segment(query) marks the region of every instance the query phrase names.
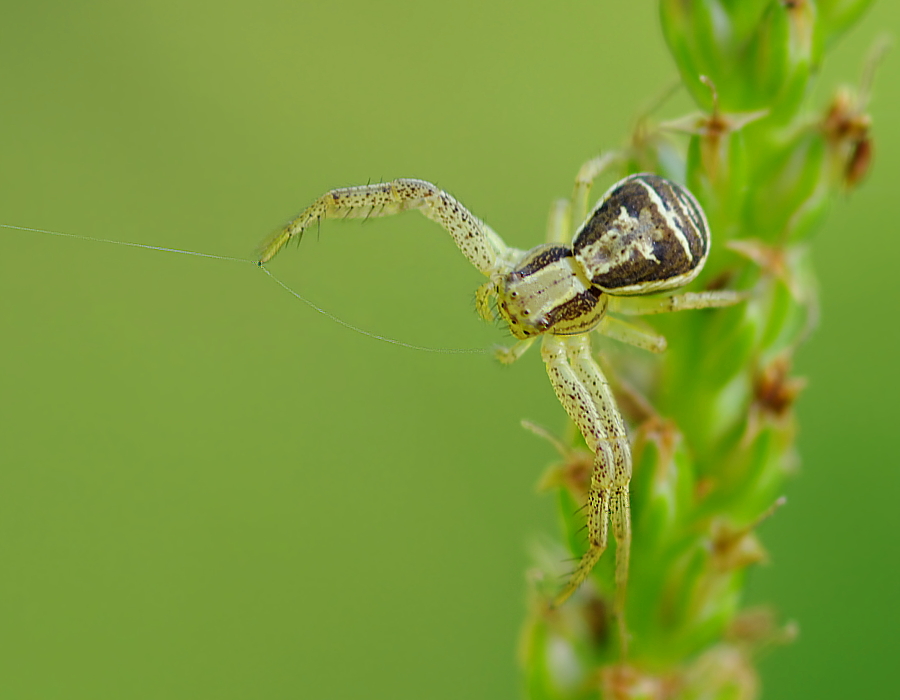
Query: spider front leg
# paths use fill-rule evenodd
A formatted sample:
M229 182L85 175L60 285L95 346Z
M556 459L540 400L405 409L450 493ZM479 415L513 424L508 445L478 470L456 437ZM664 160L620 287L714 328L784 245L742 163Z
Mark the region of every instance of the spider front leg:
M596 406L601 422L605 425L615 456L610 475L609 512L616 544L616 562L615 573L616 599L615 610L618 616L623 645L626 641L624 617L624 610L629 568L631 538L630 483L632 475L631 451L623 419L609 385L593 355L589 335L574 336L568 340L574 370L591 395Z
M259 260L260 264L268 262L295 237L299 240L305 230L322 219L333 218L363 218L388 216L415 209L439 224L450 233L462 253L479 271L488 276L494 276L506 267L518 252L507 247L497 234L450 195L427 181L413 179L399 179L387 183L334 189L322 196L263 245Z
M553 602L555 606L562 605L586 579L606 549L608 537L608 525L611 518L617 545L616 568L616 610L624 643L624 607L627 584L631 531L630 524L629 488L631 476L631 455L624 424L606 380L592 356L589 335L564 336L544 336L542 354L551 383L562 405L582 434L589 448L595 455L588 498L587 523L589 546L566 585Z

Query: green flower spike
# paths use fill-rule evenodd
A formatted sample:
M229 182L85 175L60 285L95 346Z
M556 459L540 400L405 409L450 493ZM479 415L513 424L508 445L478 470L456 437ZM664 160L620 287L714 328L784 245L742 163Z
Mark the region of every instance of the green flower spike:
M869 0L660 0L662 30L685 87L702 112L654 125L649 118L641 119L628 148L601 163L613 178L648 169L685 184L706 212L712 234L712 253L689 291L742 290L746 301L731 307L653 317L652 329L668 340L666 353L649 358L603 345L603 367L627 426L632 452L630 569L626 597L616 590L614 552L605 553L582 587L561 607L548 605L567 569L563 559L585 552L583 505L589 488L591 456L574 427L562 440L535 426L528 427L553 443L561 459L543 477L541 488L557 489L564 544L542 544L531 577L529 611L520 646L527 697L538 699L754 700L761 693L754 662L758 650L791 641L797 633L794 623L780 624L771 609L745 609L743 599L747 570L768 558L756 529L784 504L784 483L796 468L794 403L805 382L790 373L794 353L816 324L819 310L809 245L836 195L861 184L873 156L871 119L866 113L874 58L870 61L858 92L840 90L826 105L808 105L811 79L835 41L867 8Z

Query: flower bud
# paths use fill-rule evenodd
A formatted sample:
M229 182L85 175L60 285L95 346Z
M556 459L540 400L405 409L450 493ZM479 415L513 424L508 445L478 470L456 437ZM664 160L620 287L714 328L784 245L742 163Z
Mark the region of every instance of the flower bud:
M770 109L779 121L787 121L794 113L805 93L811 70L818 61L819 52L815 34L816 22L815 6L811 0L780 0L765 2L751 0L738 3L723 3L718 0L699 0L687 3L680 0L662 0L661 5L661 21L664 34L686 85L694 98L703 108L710 109L712 100L700 77L706 75L718 86L722 110L731 112Z

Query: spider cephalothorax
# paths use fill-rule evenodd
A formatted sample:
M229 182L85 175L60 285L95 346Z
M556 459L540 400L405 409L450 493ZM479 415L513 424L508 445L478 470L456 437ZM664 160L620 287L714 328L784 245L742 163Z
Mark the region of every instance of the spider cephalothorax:
M546 244L535 248L524 255L513 270L502 277L496 287L497 305L500 315L509 324L512 334L521 340L547 332L559 335L568 335L587 332L598 326L606 311L606 298L602 291L591 283L571 249L565 246Z
M551 217L547 242L526 252L509 247L488 225L474 216L452 196L423 180L403 179L385 183L328 191L264 245L259 262L264 264L313 223L325 218L369 218L416 209L445 228L468 260L489 279L477 291L477 309L484 318L492 318L491 299L519 342L497 354L503 362L512 362L542 335L542 355L554 392L595 456L586 513L589 544L565 587L553 601L560 605L583 583L606 548L610 522L617 542L616 567L616 611L624 635L623 614L630 547L629 485L631 477L631 454L625 426L608 384L592 353L589 333L593 331L658 353L665 348L665 340L606 313L643 314L729 305L741 298L733 292L706 292L665 297L630 298L675 289L693 280L702 268L711 245L708 226L700 205L687 190L664 178L649 174L632 175L614 184L589 214L586 210L586 192L597 172L588 166L589 179L579 179L572 203L556 204ZM569 246L568 221L583 220Z

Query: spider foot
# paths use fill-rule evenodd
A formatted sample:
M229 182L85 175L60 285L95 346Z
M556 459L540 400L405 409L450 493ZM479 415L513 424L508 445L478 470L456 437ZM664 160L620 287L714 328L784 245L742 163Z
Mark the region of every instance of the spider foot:
M582 585L601 557L605 549L605 545L594 545L589 548L587 552L583 555L577 567L562 590L554 599L552 603L552 607L558 607L567 601L578 588Z

